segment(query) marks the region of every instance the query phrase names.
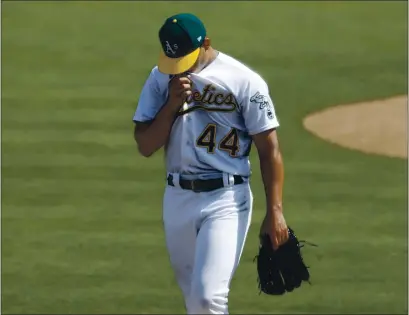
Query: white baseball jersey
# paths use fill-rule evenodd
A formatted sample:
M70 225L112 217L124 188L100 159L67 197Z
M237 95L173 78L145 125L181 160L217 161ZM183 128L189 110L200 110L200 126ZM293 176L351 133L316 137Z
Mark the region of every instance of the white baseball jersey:
M173 125L168 143L165 150L167 172L185 175L196 175L200 178L210 177L222 172L235 175L249 176L251 172L249 159L249 155L252 142L251 136L279 126L267 84L258 74L237 60L223 53L219 53L216 59L198 74L191 73L191 79L193 83L192 94L181 109ZM161 73L156 66L151 72L142 90L133 120L143 122L154 119L156 115L168 99L168 86L171 76Z

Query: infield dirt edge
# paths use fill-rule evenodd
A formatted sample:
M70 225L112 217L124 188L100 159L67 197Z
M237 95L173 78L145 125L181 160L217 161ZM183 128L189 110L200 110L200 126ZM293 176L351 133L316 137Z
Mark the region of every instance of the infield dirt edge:
M356 150L369 154L384 155L382 156L407 159L408 155L408 143L407 139L408 123L408 95L400 95L393 97L349 104L342 104L329 107L317 112L307 115L303 120L303 127L312 134L322 139L345 148Z

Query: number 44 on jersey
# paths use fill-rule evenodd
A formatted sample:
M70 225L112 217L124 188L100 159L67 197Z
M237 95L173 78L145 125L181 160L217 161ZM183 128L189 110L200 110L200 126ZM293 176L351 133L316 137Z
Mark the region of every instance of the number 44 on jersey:
M203 131L196 141L196 146L206 148L208 153L213 154L215 153L216 148L222 151L228 152L231 157L236 157L239 151L240 147L239 148L238 134L237 129L233 128L224 136L217 145L216 140L217 127L215 124L209 123Z

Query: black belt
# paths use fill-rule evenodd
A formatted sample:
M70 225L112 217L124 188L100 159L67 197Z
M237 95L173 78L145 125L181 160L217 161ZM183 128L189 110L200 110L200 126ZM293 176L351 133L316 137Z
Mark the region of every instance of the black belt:
M202 180L198 179L194 180L180 179L179 184L182 189L190 190L194 192L207 192L222 188L224 185L223 178L217 178L213 179ZM233 175L234 185L238 185L244 183L243 177L238 175ZM167 183L171 186L175 186L173 183L173 175L169 174L167 178Z

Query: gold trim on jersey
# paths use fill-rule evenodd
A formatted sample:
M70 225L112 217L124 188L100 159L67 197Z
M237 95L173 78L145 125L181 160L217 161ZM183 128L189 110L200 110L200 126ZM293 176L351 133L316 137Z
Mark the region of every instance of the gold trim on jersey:
M207 149L207 153L212 154L214 154L217 146L216 141L216 135L217 125L212 123L208 123L207 125L198 137L196 141L196 146L200 147L205 148Z
M238 153L240 152L240 140L239 136L238 131L236 128L232 128L220 141L218 145L218 149L224 151L228 152L231 157L238 157Z

